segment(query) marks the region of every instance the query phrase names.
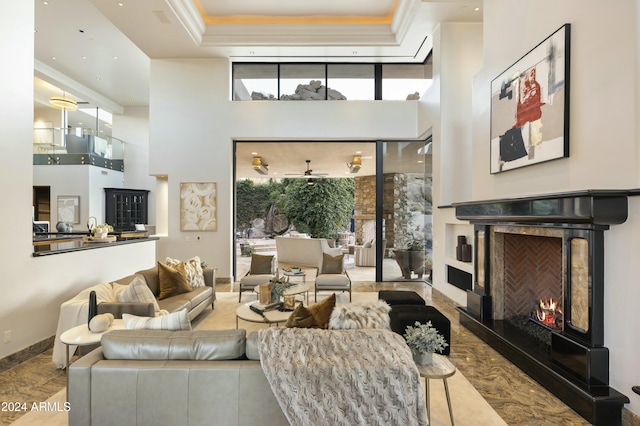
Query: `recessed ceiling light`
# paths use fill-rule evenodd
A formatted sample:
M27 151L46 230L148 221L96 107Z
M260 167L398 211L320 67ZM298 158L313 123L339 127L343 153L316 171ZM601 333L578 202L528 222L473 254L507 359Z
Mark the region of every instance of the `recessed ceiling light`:
M478 7L477 7L473 10L478 11L481 9Z
M86 56L82 56L82 59L85 60L88 58Z
M362 154L362 151L356 151L356 154Z
M53 60L57 60L57 57L53 56L52 58Z
M124 5L124 3L120 2L119 1L118 6L123 7Z
M100 80L101 78L98 76L96 76L96 80Z
M251 155L258 155L258 153L256 152L252 152Z
M113 56L113 59L116 60L119 58L117 56Z
M43 2L44 5L48 5L49 3L46 1Z

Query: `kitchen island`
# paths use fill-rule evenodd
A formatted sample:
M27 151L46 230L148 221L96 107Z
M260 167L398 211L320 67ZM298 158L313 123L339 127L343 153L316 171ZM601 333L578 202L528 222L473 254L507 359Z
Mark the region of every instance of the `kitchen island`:
M89 232L49 233L36 233L33 238L33 256L37 257L85 250L89 250L109 247L126 244L131 244L153 240L158 240L158 237L149 237L146 231L124 231L122 232L114 232L109 234L110 237L115 237L115 241L88 241Z

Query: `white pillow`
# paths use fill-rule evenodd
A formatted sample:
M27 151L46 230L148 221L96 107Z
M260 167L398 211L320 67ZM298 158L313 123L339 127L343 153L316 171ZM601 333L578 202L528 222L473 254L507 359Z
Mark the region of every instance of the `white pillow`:
M169 330L173 331L178 330L191 330L191 324L188 318L187 311L188 310L184 309L183 310L160 316L154 317L142 317L129 314L123 314L122 318L126 329L144 329L165 330Z
M159 312L160 308L156 299L152 292L147 285L145 280L140 276L136 276L129 285L125 286L124 290L116 292L116 299L118 302L131 303L153 303L155 312Z
M193 288L201 287L205 286L204 276L201 264L201 259L197 256L196 256L184 262L187 281L188 284ZM174 259L167 257L164 263L169 266L174 267L182 261Z

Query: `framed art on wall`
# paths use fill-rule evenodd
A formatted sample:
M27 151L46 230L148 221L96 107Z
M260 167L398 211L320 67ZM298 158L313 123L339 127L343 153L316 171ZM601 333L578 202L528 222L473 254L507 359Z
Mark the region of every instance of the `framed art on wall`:
M80 196L58 196L57 201L58 221L60 222L78 224L80 223L80 219L79 204Z
M569 156L569 80L570 24L565 24L508 68L491 82L490 159L490 170L493 174Z
M190 182L190 183L180 183L180 227L181 231L217 231L217 220L216 212L217 208L216 193L216 183L202 183Z

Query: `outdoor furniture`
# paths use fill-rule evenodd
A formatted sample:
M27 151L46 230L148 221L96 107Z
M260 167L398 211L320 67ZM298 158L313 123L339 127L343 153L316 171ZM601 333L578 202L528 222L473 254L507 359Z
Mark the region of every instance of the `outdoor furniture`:
M376 240L371 241L366 243L362 246L356 246L354 252L355 262L356 266L372 267L376 267ZM386 247L386 240L383 240L383 254Z

